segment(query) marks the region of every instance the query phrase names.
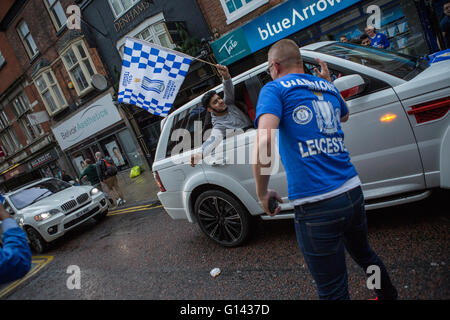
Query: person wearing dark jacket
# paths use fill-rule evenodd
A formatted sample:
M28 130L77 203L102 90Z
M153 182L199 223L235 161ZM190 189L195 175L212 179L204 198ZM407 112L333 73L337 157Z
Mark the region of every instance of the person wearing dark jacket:
M31 267L31 251L29 247L25 233L17 224L15 220L8 214L0 202L0 215L1 227L3 231L2 240L3 238L3 248L0 246L0 284L8 283L23 277L27 274Z
M98 176L97 168L95 164L92 164L92 161L88 158L85 162L87 166L86 167L81 174L79 178L80 182L82 178L86 176L90 184L95 187L101 190L101 186L99 177Z
M63 170L61 175L61 179L66 182L69 182L75 180L64 170Z

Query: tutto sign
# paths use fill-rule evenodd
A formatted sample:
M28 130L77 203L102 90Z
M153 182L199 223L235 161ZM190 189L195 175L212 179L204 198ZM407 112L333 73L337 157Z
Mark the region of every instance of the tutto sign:
M64 150L86 139L100 131L122 120L122 119L116 107L113 103L112 95L108 93L108 94L72 117L68 120L54 128L52 130L62 150Z
M210 44L219 64L223 64L227 65L236 61L273 43L314 24L354 4L360 2L360 0L290 0L270 10L263 15L253 20L216 41Z

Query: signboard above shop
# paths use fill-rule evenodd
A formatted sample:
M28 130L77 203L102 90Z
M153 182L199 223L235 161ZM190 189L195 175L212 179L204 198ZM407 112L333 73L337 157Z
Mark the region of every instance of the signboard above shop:
M290 0L268 11L261 16L236 29L212 43L211 47L219 64L228 65L243 58L244 57L253 53L314 24L348 7L360 2L360 0Z
M73 116L68 120L51 129L62 150L64 150L94 135L104 129L122 120L117 108L113 103L112 97L109 93L92 104Z

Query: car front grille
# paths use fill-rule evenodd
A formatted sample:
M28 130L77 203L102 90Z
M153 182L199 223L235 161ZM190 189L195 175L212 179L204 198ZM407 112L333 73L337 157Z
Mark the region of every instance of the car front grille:
M83 203L89 199L89 197L87 193L85 193L83 194L78 197L77 197L76 201L77 199L78 204L82 204Z
M61 207L63 210L63 211L67 212L76 207L77 205L77 201L73 200L71 200L67 202L62 205Z
M100 210L100 208L101 207L97 206L83 215L65 224L64 223L64 228L66 229L71 227L81 221L85 219L94 214Z

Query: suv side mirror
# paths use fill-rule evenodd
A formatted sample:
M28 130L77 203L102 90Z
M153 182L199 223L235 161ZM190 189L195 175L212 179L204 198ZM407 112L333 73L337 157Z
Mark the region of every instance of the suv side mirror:
M365 84L364 80L361 76L357 74L353 74L353 75L344 76L333 81L333 83L339 91L344 99L355 96L363 91L366 83Z

